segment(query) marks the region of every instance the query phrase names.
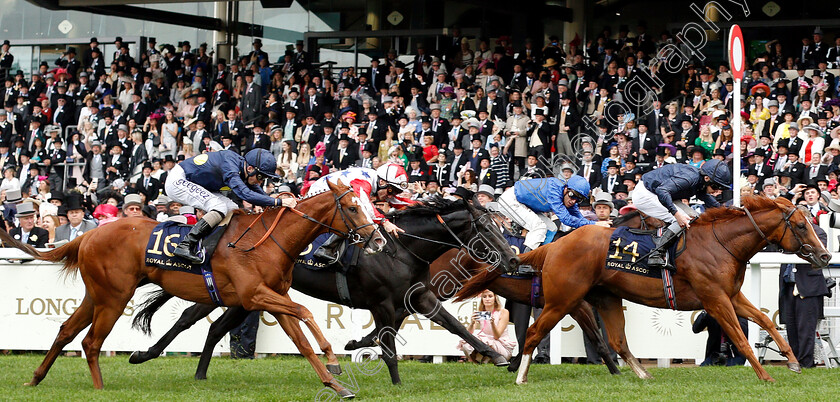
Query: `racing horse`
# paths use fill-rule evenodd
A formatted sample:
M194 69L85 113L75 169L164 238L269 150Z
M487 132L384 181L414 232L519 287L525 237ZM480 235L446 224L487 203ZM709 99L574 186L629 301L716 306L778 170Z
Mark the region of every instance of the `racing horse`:
M309 310L291 300L287 294L292 280L292 267L295 257L321 233L330 232L354 239L369 253L380 252L387 242L364 212L352 190L346 186L329 184L331 189L301 200L296 209L270 208L259 214L243 214L241 210L235 212L219 243L229 245L216 250L211 260L217 288L223 305L243 307L250 310L266 310L274 316L312 366L324 385L331 388L343 397L350 398L355 395L335 381L330 372L341 372L336 357ZM0 231L2 241L40 260L65 263L61 272L70 275L80 273L86 287L86 294L76 311L63 323L53 344L28 385L38 385L45 377L61 350L85 328L91 326L82 344L95 388L102 389L103 385L98 359L101 346L138 286L150 282L181 298L200 303L212 303L204 277L184 272L163 270L146 265L144 261L146 247L157 222L143 218L125 218L93 230L54 250L40 252L13 239L5 231ZM315 337L321 350L326 354L330 370L321 362L306 339L300 326L294 319L303 321Z
M809 222L810 215L783 197L775 200L752 196L743 198L744 208L714 208L704 212L686 233L684 241L690 246L676 259L676 272L673 276L677 309L690 311L703 308L716 319L741 352L749 361L760 380L774 381L759 363L738 323L737 315L752 320L770 333L788 360L788 368L799 373L799 365L790 348L775 328L771 320L747 300L740 291L749 259L769 244L776 244L785 251L794 253L817 267L826 267L832 257L818 239ZM561 240L520 256L522 263L541 267L545 294L545 307L543 313L529 329L523 355L511 361L511 369L518 367L517 384L526 384L531 355L539 342L564 316L578 306L585 297L594 304L603 318L611 345L641 378L651 378L629 351L624 330L624 320L621 299L653 307L667 308L667 302L663 296L661 280L605 269L605 263L612 229L588 226L574 231ZM457 298L462 299L478 294L501 273L496 271L488 271L476 276L459 291Z
M335 277L340 274L333 269L314 270L295 266L292 288L308 295L325 300L371 311L375 325L369 346L379 345L383 348L382 358L388 368L392 383L401 383L396 360L396 330L409 314L420 312L436 323L464 339L499 366L507 366L507 360L467 331L461 323L438 304L437 295L430 291L429 260L444 261L441 255L450 256L445 260L456 259L463 265L484 267L489 262L498 264L503 270L512 271L518 263L518 259L502 236L496 225L489 221L485 212L462 200L452 201L436 197L389 215L390 220L406 230L396 238L391 238L385 250L380 254L360 256L356 267L345 274L350 297L350 305L340 294ZM177 335L214 310L216 306L208 304L197 304L185 310L175 325L149 350L131 353L130 362L136 364L158 357ZM195 375L195 379L205 379L213 348L229 330L240 324L249 313L245 308L228 308L212 325ZM148 334L152 315L173 296L165 292L158 292L145 301L135 319L135 325ZM350 350L359 349L362 345L351 340L344 349Z

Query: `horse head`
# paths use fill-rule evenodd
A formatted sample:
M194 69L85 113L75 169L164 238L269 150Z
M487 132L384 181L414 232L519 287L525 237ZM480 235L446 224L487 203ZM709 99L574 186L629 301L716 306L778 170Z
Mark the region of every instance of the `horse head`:
M400 227L406 229L411 238L416 238L419 243L423 245L423 259L433 256L435 248L442 253L451 248L462 248L476 261L482 261L509 272L516 268L519 262L518 258L502 235L498 225L493 221L492 216L483 209L479 210L464 200L449 200L439 197L434 197L390 215Z
M818 268L822 268L828 265L831 259L831 254L825 248L810 223L812 218L807 209L797 207L785 198L780 197L774 200L775 207L779 214L770 219L780 219L772 226L776 228L765 237L768 241L776 244L787 252L795 254ZM745 198L745 207L749 207L749 204L753 204L760 197ZM755 224L759 227L763 224L756 219ZM764 232L759 231L764 237ZM745 208L749 215L749 209Z
M364 205L361 199L351 188L339 183L327 182L333 196L335 211L328 225L364 249L369 254L374 254L383 250L386 244L386 240L378 230L378 226L373 222L374 214L372 207Z

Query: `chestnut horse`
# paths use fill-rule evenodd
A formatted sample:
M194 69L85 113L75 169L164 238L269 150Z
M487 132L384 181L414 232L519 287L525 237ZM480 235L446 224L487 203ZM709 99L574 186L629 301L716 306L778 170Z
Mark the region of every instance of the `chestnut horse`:
M738 324L737 315L752 320L770 333L786 357L792 370L799 371L799 366L790 348L775 328L771 320L747 300L740 291L749 259L769 244L776 244L788 252L793 252L817 267L825 267L832 257L818 239L810 223L810 215L784 198L773 200L762 197L744 197L744 208L717 208L708 210L695 221L685 235L687 250L676 259L676 272L673 276L678 309L691 311L703 308L716 319L741 352L747 357L759 378L768 381L773 380L759 363ZM560 240L520 256L522 263L541 267L546 301L543 313L529 329L523 356L512 361L512 367L520 366L516 384L526 384L531 355L541 339L568 313L581 303L584 297L595 305L604 320L612 346L641 378L651 377L629 351L625 338L622 299L657 308L668 308L663 294L661 280L606 269L605 264L610 237L613 230L594 226L587 226L578 229ZM473 278L457 295L461 300L477 294L502 273L489 271Z
M386 241L364 212L352 190L346 186L330 184L330 190L301 200L296 209L269 208L261 214L247 215L237 211L219 243L229 247L218 247L211 260L217 286L223 304L227 306L241 306L249 310L264 310L273 314L299 350L308 360L324 385L333 389L342 397L354 397L352 393L335 382L330 372L340 372L337 359L309 310L291 300L287 294L292 280L292 262L319 234L329 231L358 240L366 238L365 249L370 253L381 251ZM95 388L102 389L103 385L98 359L101 346L138 286L150 282L181 298L200 303L213 303L201 275L157 269L144 264L145 251L150 235L158 222L142 218L125 218L91 231L63 246L47 252L40 252L13 239L5 231L0 231L0 239L42 261L64 262L63 273L70 274L80 272L86 288L85 297L77 309L63 324L54 343L28 385L38 385L45 377L61 350L87 326L91 328L82 343ZM331 367L329 371L315 354L298 323L294 319L303 321L315 337ZM230 248L230 241L239 245ZM372 241L376 249L369 246Z

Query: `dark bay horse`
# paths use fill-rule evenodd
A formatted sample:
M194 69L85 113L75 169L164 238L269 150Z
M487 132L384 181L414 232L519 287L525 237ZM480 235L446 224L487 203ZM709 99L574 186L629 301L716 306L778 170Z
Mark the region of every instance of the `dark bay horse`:
M379 252L385 245L385 240L364 212L352 190L345 186L330 184L330 190L301 200L295 211L284 208L270 208L261 214L247 215L240 213L235 214L219 243L225 245L241 236L238 248L220 246L211 259L215 278L223 304L229 306L241 306L250 310L266 310L273 314L300 351L309 361L324 385L333 389L343 397L354 397L352 393L338 384L311 348L296 319L304 322L316 338L330 365L338 368L338 361L309 310L291 300L287 294L291 281L294 258L319 234L330 231L356 239L366 238L365 248L369 252ZM85 297L77 309L63 324L54 343L28 385L37 385L43 380L61 350L87 326L92 326L82 343L95 387L100 390L103 386L98 360L101 346L139 284L149 282L157 284L168 292L184 299L202 303L212 303L202 275L163 270L144 265L145 249L157 221L140 218L125 218L93 230L63 246L47 252L40 252L13 239L5 231L0 231L0 240L41 260L65 263L62 271L66 274L80 273L86 288ZM245 231L252 224L253 230ZM368 244L376 245L372 250Z
M429 260L443 261L442 255L451 255L446 262L453 258L459 259L461 263L482 266L488 265L473 259L483 257L498 263L503 270L512 270L517 265L518 259L505 241L496 225L491 223L484 214L469 203L435 198L390 215L389 219L407 231L396 239L391 239L384 252L374 255L362 255L358 262L358 269L352 269L346 274L352 307L370 309L375 323L369 345L362 345L352 340L345 348L351 350L366 346L382 346L382 358L388 368L393 384L400 383L396 355L395 334L406 316L418 312L455 334L466 340L482 354L491 357L496 365L508 365L507 360L467 331L459 321L439 305L436 295L430 291ZM336 272L330 269L314 270L295 267L292 288L308 295L344 305L336 285ZM158 342L145 352L134 352L129 360L133 363L140 363L157 357L176 336L215 309L214 305L196 304L183 312L179 320ZM212 325L196 373L196 380L205 378L214 347L226 333L243 321L249 312L242 308L230 308ZM148 330L152 315L172 296L162 292L151 297L136 316L135 323L143 329ZM496 252L488 257L487 250Z
M674 276L677 307L681 310L704 309L716 319L741 352L746 356L760 379L772 381L753 353L738 323L737 315L752 320L770 333L788 359L790 368L798 372L799 366L789 346L779 334L770 319L748 301L740 291L748 260L768 244L776 244L788 252L793 252L817 267L825 267L832 257L818 239L809 222L810 215L783 198L772 200L761 197L744 197L744 208L717 208L705 211L686 233L687 250L676 259L677 270ZM544 312L529 329L523 357L512 362L513 368L520 363L517 384L526 383L531 354L545 334L586 297L599 310L607 328L611 345L641 378L651 377L629 351L626 341L621 300L625 299L652 307L668 308L662 292L661 280L606 269L605 265L611 229L588 226L576 230L561 240L520 256L522 263L541 267L546 300ZM457 295L462 299L478 294L501 272L488 271L473 278Z

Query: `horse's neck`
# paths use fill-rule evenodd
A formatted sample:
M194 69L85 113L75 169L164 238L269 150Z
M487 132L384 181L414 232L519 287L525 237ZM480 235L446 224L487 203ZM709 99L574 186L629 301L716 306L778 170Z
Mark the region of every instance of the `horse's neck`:
M711 224L707 226L709 231L713 231L711 239L720 245L725 250L720 250L722 256L729 257L732 253L736 259L738 264L742 264L746 262L767 245L767 243L750 221L748 217L746 215L725 221L715 221ZM762 232L767 236L776 229L761 228ZM691 248L692 241L691 236L692 230L689 230L687 240ZM753 213L754 216L763 212Z

